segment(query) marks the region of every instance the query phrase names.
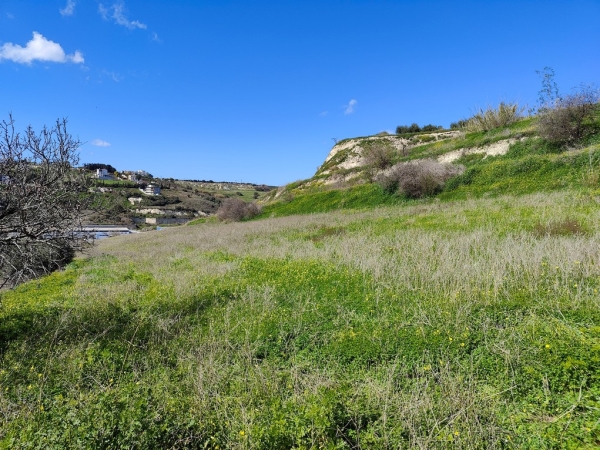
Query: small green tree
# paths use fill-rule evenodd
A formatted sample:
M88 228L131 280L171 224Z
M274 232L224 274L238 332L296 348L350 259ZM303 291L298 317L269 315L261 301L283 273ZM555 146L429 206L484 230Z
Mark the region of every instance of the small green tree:
M409 132L413 133L420 132L421 130L420 126L416 123L412 123L409 128Z

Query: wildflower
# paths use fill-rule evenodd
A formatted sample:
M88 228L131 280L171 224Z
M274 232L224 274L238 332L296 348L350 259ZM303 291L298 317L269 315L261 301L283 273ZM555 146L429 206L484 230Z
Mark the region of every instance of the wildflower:
M245 436L245 434L244 430L240 430L239 434L241 435L239 436Z
M550 344L546 344L545 347L547 349L549 349L551 347Z

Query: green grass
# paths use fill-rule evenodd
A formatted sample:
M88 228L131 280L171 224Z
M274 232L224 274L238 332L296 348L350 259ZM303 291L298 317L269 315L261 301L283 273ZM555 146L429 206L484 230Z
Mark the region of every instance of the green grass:
M529 138L512 144L508 153L501 156L485 157L481 154L471 154L458 159L455 163L464 165L466 169L464 173L448 181L442 193L437 195L438 200L447 201L486 196L510 195L520 195L538 192L548 192L566 189L600 190L600 137L594 136L585 143L586 147L570 152L536 138ZM306 214L331 211L339 209L363 209L395 204L402 204L408 201L395 195L385 194L378 185L369 183L348 188L334 189L326 189L321 186L302 188L302 182L287 186L283 196L284 200L274 200L266 205L260 217L275 217L296 214ZM431 156L433 150L420 150L419 156ZM521 127L531 123L531 119L527 119L515 124ZM484 135L484 132L467 135L468 139L478 143L472 135ZM452 144L452 149L456 145L460 148L467 144L463 141L459 144ZM489 142L495 142L496 137L492 137ZM417 158L413 154L408 159Z
M0 448L596 448L600 443L600 329L597 203L593 194L569 190L555 193L447 202L413 203L262 220L235 224L211 223L102 240L89 259L79 260L61 272L1 294L0 320Z
M263 213L258 217L275 217L296 214L307 214L324 212L341 209L359 209L370 208L381 205L398 204L403 201L397 197L388 195L384 193L380 186L373 184L360 185L347 189L333 189L306 193L297 195L286 201L281 201L268 204L263 208Z
M97 186L107 186L115 188L136 188L138 187L137 183L133 182L134 181L118 180L94 180L94 184Z
M511 193L517 195L536 192L558 190L568 188L583 189L600 187L590 175L600 170L600 147L590 147L587 151L555 154L552 148L535 148L535 141L527 141L513 146L508 154L500 157L481 159L474 159L470 163L466 161L467 169L463 174L449 181L440 197L444 200L450 199L467 198L471 196L495 195Z
M377 184L363 184L344 189L328 189L321 184L302 181L289 185L277 200L266 205L259 220L226 224L202 217L189 226L108 239L64 270L0 294L0 449L59 448L386 449L397 448L533 449L594 448L600 447L600 289L598 199L600 192L600 137L592 136L572 150L555 147L533 137L535 119L528 118L507 127L416 147L406 159L435 156L459 148L482 146L509 137L529 137L514 144L506 155L486 158L472 154L459 159L466 172L448 182L437 198L412 201L384 193Z

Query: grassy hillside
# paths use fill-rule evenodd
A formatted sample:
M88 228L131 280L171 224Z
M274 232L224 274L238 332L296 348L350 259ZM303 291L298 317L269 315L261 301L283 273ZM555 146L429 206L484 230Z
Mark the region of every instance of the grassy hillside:
M528 118L503 127L482 132L411 136L410 150L393 153L392 164L424 158L456 158L465 171L448 180L436 196L414 200L376 184L373 168L355 163L369 146L405 145L399 139L382 136L354 140L328 160L310 180L299 181L269 194L260 220L228 224L202 219L190 226L108 239L60 272L0 294L0 449L28 448L389 449L403 448L530 449L599 448L600 440L600 132L566 146L549 143L536 135L535 118ZM489 157L477 151L501 143L507 152ZM195 186L182 184L176 187L186 196Z
M559 192L345 211L227 224L211 223L101 241L93 254L48 277L3 294L0 327L0 448L596 448L600 443L600 267L598 195L592 190L566 190Z
M376 145L386 147L392 150L390 165L427 158L441 160L450 153L465 153L451 163L467 168L463 174L448 181L437 198L445 201L507 194L519 195L542 191L549 192L566 189L600 189L600 132L593 133L585 139L568 146L549 143L536 135L536 117L528 117L506 126L487 131L459 133L453 137L428 138L428 134L419 134L408 137L414 141L403 153L393 146L394 136L375 136L351 139L353 145L346 149L345 140L336 144L342 148L320 167L313 178L292 183L269 195L262 217L284 216L290 214L302 214L340 209L369 208L385 205L407 203L407 199L401 195L385 193L373 180L373 169L363 160L355 167L345 168L344 163ZM491 156L483 153L486 146L505 142L508 149L507 153ZM600 129L600 110L596 112L595 127Z
M141 193L136 183L121 180L117 181L107 180L97 181L96 191L102 187L104 192L96 192L95 210L86 220L90 223L122 223L135 227L133 218L159 217L192 219L196 216L214 215L218 209L222 201L227 198L239 198L250 203L264 194L264 190L271 189L263 185L254 185L237 183L217 182L186 181L170 179L154 179L149 180L162 187L161 194L154 196L148 196ZM140 202L130 203L129 198L137 198Z

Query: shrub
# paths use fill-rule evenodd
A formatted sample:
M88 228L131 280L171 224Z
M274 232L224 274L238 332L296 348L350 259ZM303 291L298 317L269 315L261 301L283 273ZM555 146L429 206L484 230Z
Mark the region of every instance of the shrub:
M433 125L434 124L430 124L423 126L421 129L421 131L427 132L431 132L441 130L443 129L443 126Z
M413 133L420 132L421 130L420 126L416 123L412 123L408 129L409 132Z
M462 119L456 122L452 122L450 125L450 129L453 130L464 129L466 126L468 122L468 120Z
M395 165L380 175L377 180L378 184L388 193L399 193L409 198L420 198L436 194L441 190L446 180L461 173L465 168L461 166L456 166L449 164L443 164L431 159L426 159L401 163Z
M261 209L260 206L255 203L248 203L236 198L228 198L223 201L216 214L221 221L231 222L249 219L259 214Z
M490 106L488 106L485 110L481 108L470 118L465 121L463 127L466 130L471 132L482 131L488 131L492 129L508 125L515 122L522 117L523 108L519 107L518 103L507 103L501 102L496 109Z
M416 123L414 123L409 126L405 125L401 125L396 127L396 134L412 133L423 132L431 132L441 130L445 127L436 125L428 124L422 127L421 127Z
M579 220L568 218L561 221L555 221L545 224L538 222L533 229L533 234L539 237L556 236L561 236L578 235L586 233Z
M541 110L537 124L538 133L543 138L552 143L565 144L574 142L583 138L594 131L592 121L595 112L597 108L600 97L598 90L588 86L582 86L578 91L573 94L555 100L554 105L550 107L546 107Z
M396 130L396 134L411 133L421 132L421 128L417 123L413 123L409 126L403 125L397 126Z
M366 165L374 169L384 170L392 165L395 152L391 146L381 142L377 142L366 147L362 153Z

